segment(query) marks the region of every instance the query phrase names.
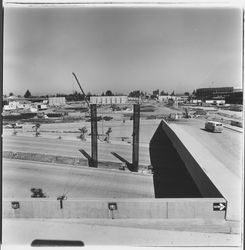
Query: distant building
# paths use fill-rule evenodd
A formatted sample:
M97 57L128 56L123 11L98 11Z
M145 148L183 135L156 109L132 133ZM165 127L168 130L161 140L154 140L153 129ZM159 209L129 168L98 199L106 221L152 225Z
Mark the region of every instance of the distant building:
M3 111L7 111L24 112L36 112L39 110L43 110L47 109L47 100L43 98L37 98L33 97L29 98L26 98L11 96L7 98L6 97L5 103L6 103L3 107Z
M141 97L128 97L128 103L141 103L142 101Z
M205 100L220 99L224 99L232 93L233 93L234 89L233 87L219 87L215 88L200 88L196 90L196 97L197 99L201 99L205 101Z
M168 102L169 99L172 99L173 96L167 95L159 95L158 98L159 101L162 102Z
M43 103L35 103L36 108L39 110L47 110L48 108L47 104L46 104L42 102Z
M171 95L160 95L159 94L158 99L160 102L164 102L169 103L169 101L172 102L177 102L182 103L187 101L188 100L188 96L182 95L177 95L179 96L175 95L173 96Z
M206 100L205 103L215 105L224 105L225 104L225 100Z
M202 101L201 100L193 99L189 101L191 102L190 103L198 105L201 105L202 103Z
M243 92L241 91L237 91L233 93L229 93L231 94L227 96L225 98L226 103L231 104L243 104Z
M32 105L31 106L31 102L23 100L15 101L13 101L9 100L7 105L4 105L3 108L4 111L10 111L17 110L26 109L30 109Z
M49 106L61 106L66 104L66 100L65 97L50 97L49 96L48 101Z
M184 103L188 101L189 96L187 95L180 95L176 96L178 102L180 103Z
M91 96L90 99L90 103L93 104L124 104L128 103L128 97L126 96Z

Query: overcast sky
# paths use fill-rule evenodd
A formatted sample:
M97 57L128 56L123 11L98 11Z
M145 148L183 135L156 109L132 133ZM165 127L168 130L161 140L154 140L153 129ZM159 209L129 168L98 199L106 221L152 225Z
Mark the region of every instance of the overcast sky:
M150 91L158 89L170 92L180 93L202 87L228 86L241 87L242 23L242 13L240 9L209 8L105 8L11 8L5 8L4 17L4 76L3 91L5 95L11 93L23 95L28 88L32 94L70 93L74 90L79 90L71 73L75 72L85 91L98 94L109 89L113 92L128 94L129 91L139 89L145 91Z

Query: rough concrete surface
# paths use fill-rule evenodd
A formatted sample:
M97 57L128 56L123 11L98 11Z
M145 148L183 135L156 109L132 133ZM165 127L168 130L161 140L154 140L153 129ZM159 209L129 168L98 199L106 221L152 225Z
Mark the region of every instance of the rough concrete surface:
M12 220L8 219L3 221L3 245L30 245L34 239L43 239L82 240L86 246L114 246L176 246L205 246L212 247L216 246L237 247L241 246L241 236L236 234L218 233L211 233L189 232L153 229L125 227L106 225L87 224L82 222L53 221L45 220Z

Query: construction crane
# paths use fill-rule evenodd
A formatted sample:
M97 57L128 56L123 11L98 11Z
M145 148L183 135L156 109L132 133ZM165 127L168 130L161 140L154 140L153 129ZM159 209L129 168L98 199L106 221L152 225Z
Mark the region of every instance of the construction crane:
M78 85L84 96L84 98L88 106L88 110L90 107L90 105L84 92L76 76L74 72L72 72L72 74L74 77Z
M72 72L72 74L74 77L78 85L84 96L86 102L88 106L88 111L90 114L90 105L84 92L74 72ZM98 135L98 139L101 141L104 141L104 139L101 140L99 137L100 136L104 137L105 136L104 132L104 128L103 113L103 106L102 108L102 125L101 123L102 127L102 134L100 135Z

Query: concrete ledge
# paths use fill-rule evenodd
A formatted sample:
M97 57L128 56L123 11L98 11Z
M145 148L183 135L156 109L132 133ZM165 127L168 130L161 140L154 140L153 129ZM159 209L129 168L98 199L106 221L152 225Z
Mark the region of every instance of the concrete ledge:
M209 194L213 189L212 185L208 187L208 184L212 183L227 201L227 206L226 219L235 220L241 220L241 209L242 205L241 198L241 194L242 186L241 179L234 174L228 169L219 161L199 142L188 134L181 128L174 124L169 125L164 122L163 127L164 130L169 131L170 137L181 157L185 163L193 179L198 186L204 196Z
M179 199L98 199L93 199L79 200L71 199L63 201L63 209L60 208L60 201L58 200L39 198L34 198L30 199L9 199L3 201L3 218L86 218L109 219L137 219L141 218L156 219L173 219L179 218L183 219L192 218L225 219L225 211L214 211L213 206L214 203L223 203L226 201L222 198L211 198ZM117 203L117 209L111 212L108 207L108 203ZM14 209L12 206L12 202L19 202L19 208Z
M107 220L108 224L100 223L102 220L96 220L96 223L90 224L81 223L76 220L72 223L64 219L60 219L59 221L40 219L3 219L3 235L5 250L9 245L9 249L13 249L13 246L20 246L24 249L35 239L59 239L82 240L86 247L96 248L96 246L109 246L112 250L116 247L114 246L139 247L161 247L161 249L167 248L168 249L175 247L186 247L196 249L201 247L212 249L215 247L219 247L222 249L229 247L228 249L241 249L243 241L241 235L236 235L224 232L225 230L220 231L221 225L217 225L218 231L215 232L213 228L211 232L201 233L197 231L193 232L192 230L177 231L172 229L173 227L167 229L155 228L151 229L146 227L138 228L128 226L123 228L121 224L123 220ZM124 223L128 225L127 221Z
M3 154L3 158L12 159L24 160L33 161L43 162L52 163L63 164L77 166L88 166L88 161L85 159L76 157L62 156L45 154L35 153L26 152L22 152L4 151ZM99 166L97 167L101 167L109 169L118 169L121 165L121 163L114 162L100 161L99 162Z
M162 121L162 126L163 130L171 141L174 147L178 153L192 177L192 178L199 190L203 198L212 197L222 197L222 195L203 170L198 163L191 153L191 150L185 146L181 137L174 132L168 124L164 121ZM189 137L186 139L189 140Z
M8 159L25 160L29 161L33 161L49 163L64 164L77 167L80 166L88 166L88 160L86 159L75 157L64 156L45 154L36 153L24 152L3 151L3 153L2 157ZM118 170L121 166L121 163L117 162L107 161L99 161L98 164L98 168L110 169L114 169ZM139 170L143 170L147 166L141 165L139 165Z
M59 223L64 222L72 224L77 224L98 225L103 226L124 227L131 228L154 229L160 230L183 231L195 232L218 233L227 233L240 234L240 224L237 222L231 224L230 222L223 219L215 219L203 218L205 219L197 218L192 219L190 218L186 219L184 218L170 219L172 218L162 219L135 218L123 219L96 219L91 218L87 219L49 219L49 221L53 221L55 223ZM41 221L44 219L16 219L22 221L26 220L29 221L33 220L37 221ZM15 219L8 219L11 220L17 220Z

